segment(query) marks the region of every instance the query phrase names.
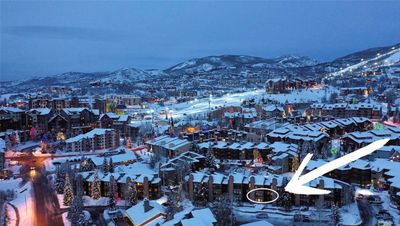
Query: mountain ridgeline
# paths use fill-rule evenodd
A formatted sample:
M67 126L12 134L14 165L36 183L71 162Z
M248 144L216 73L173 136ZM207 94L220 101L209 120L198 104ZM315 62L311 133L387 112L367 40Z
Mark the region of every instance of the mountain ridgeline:
M390 46L368 49L350 54L336 59L330 62L326 62L320 63L313 59L303 56L287 55L274 58L265 58L241 55L232 55L210 56L199 58L191 59L168 68L164 70L145 70L133 68L125 68L110 72L94 72L90 73L76 72L69 72L51 76L41 76L21 81L3 82L0 83L0 92L4 93L12 91L18 91L30 89L35 90L46 87L58 85L81 88L96 86L108 87L109 91L113 91L118 92L119 86L127 86L138 83L146 83L160 79L176 79L189 77L194 79L207 77L224 78L231 75L250 76L256 75L261 76L272 77L283 76L300 78L310 76L320 78L328 76L336 76L348 72L353 72L370 69L390 63L390 65L398 65L400 61L400 44Z

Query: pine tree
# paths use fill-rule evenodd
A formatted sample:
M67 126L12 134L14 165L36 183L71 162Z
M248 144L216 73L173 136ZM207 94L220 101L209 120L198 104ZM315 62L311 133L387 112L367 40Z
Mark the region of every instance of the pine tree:
M81 203L79 196L75 196L69 209L67 217L70 222L72 226L81 226L86 225L83 212L83 206L79 203Z
M82 158L80 162L79 171L83 172L88 171L94 170L93 169L92 165L88 162L87 158L83 157Z
M63 198L64 205L71 205L72 201L74 196L72 187L69 175L70 174L66 174L65 179L64 196L64 200Z
M216 203L214 212L218 223L221 225L235 225L235 218L233 214L232 207L232 203L229 198L225 195L220 197L219 197Z
M210 141L209 146L206 153L206 166L210 168L215 166L215 157L214 155L211 147L212 143Z
M111 175L109 185L110 185L109 194L109 198L108 205L110 210L115 210L116 208L115 191L115 181L113 177Z
M176 213L181 210L180 205L180 198L179 190L177 191L170 189L172 190L168 193L167 194L167 207L166 212L167 216L167 220L171 220Z
M339 215L337 205L336 207L335 203L332 203L331 207L332 215L332 220L335 226L339 221Z
M114 168L112 158L110 157L109 163L108 167L109 165L109 172L112 173L114 172Z
M101 196L100 183L97 172L96 172L94 176L94 179L91 185L91 195L92 199L96 200L100 198Z
M104 173L108 173L109 171L109 165L107 160L105 156L103 162L103 171Z
M65 175L62 170L62 167L58 168L56 172L56 176L55 187L57 194L63 194L64 190L64 185L65 179L64 177Z
M83 196L82 184L82 180L81 176L78 176L77 181L77 193L74 197L72 201L72 203L69 209L67 217L71 223L71 225L81 226L86 224L84 217L83 210L83 201L82 194Z
M127 182L127 190L128 188L127 194L127 198L129 205L133 205L136 204L137 200L137 189L135 181L129 180Z

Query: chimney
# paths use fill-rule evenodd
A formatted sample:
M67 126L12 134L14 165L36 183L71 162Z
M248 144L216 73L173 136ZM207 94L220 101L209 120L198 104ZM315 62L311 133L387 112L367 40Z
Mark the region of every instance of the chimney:
M145 213L149 211L154 207L150 206L149 201L147 198L143 200L144 204L143 202L144 210Z

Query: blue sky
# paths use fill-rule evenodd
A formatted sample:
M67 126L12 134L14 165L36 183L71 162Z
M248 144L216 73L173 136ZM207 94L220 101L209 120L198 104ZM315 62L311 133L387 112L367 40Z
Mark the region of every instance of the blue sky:
M190 58L212 55L237 54L271 57L287 54L296 54L309 56L321 61L327 61L355 51L367 48L390 45L400 42L400 1L258 1L254 2L244 1L178 1L172 2L142 1L1 1L0 80L10 80L56 74L69 71L110 71L124 67L151 68L163 69Z

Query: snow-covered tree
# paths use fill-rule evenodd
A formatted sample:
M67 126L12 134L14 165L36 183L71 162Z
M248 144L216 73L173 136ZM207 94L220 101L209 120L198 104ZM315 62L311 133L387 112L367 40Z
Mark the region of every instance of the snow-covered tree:
M219 197L215 203L215 207L214 211L217 222L221 225L232 226L230 225L235 225L236 221L235 217L232 210L232 204L233 204L230 200L227 195L222 195L224 196Z
M167 210L166 208L167 220L168 220L172 219L174 215L182 209L181 206L181 197L179 193L179 189L178 191L171 189L167 194L166 192L167 198Z
M107 157L104 157L103 162L103 171L104 173L108 173L110 168L109 169L109 164L106 158Z
M100 183L97 172L95 172L94 177L94 179L91 185L91 195L92 199L96 200L100 198L101 196Z
M55 189L58 194L63 194L64 190L65 178L64 179L65 174L62 171L62 169L58 169L56 173Z
M67 173L65 177L64 197L63 201L64 205L71 205L74 196L73 191L73 190L69 174Z
M332 212L332 216L334 224L336 225L339 221L340 218L339 217L338 207L334 204L332 204L331 208Z
M115 187L116 183L113 176L111 176L110 178L109 185L110 183L109 191L109 195L108 193L109 198L108 205L110 210L115 210L116 208L115 191Z
M195 201L198 205L202 206L205 206L207 204L208 198L208 189L206 185L198 184L197 183L194 187L194 194L196 194L195 197Z
M206 153L206 167L207 167L211 168L215 166L215 157L213 153L213 151L211 147L212 145L211 141L209 144L209 146Z
M86 225L85 218L83 212L83 206L82 197L78 196L75 196L73 200L69 209L67 217L70 222L72 226L82 226Z
M76 194L73 199L70 207L68 213L67 217L73 226L82 226L86 225L85 218L83 212L83 206L84 208L82 194L83 196L82 180L82 176L78 176L76 180Z
M145 122L141 124L139 128L139 132L142 138L143 137L148 137L153 134L154 130L153 129L152 123L150 122Z
M114 167L112 158L110 156L109 164L108 165L110 174L111 173L115 172L114 171Z
M93 166L89 163L88 159L84 157L82 157L81 161L80 159L79 171L83 172L88 171L89 171L93 170Z
M127 178L127 200L129 205L133 205L137 203L137 190L136 183L129 178L128 180Z

